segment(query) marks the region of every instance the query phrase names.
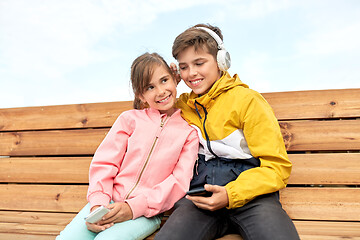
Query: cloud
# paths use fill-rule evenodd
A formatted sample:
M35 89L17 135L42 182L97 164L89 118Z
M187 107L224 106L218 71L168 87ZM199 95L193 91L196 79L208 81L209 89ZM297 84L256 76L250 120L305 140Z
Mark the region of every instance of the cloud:
M111 20L103 11L99 10L89 2L83 1L76 1L72 2L66 1L9 1L3 4L1 10L2 17L1 26L2 35L1 40L2 43L1 50L3 57L7 61L2 63L7 70L22 77L26 76L30 77L32 76L52 78L59 78L65 73L77 67L86 65L92 62L101 60L111 58L112 54L107 55L109 51L105 54L98 51L94 46L102 37L112 31L112 25Z
M229 18L234 18L239 20L261 18L269 15L273 13L287 9L297 4L293 1L283 0L245 0L241 1L235 0L226 1L226 3L218 12L216 16L216 22L220 21L222 22Z
M360 22L355 23L350 23L344 27L340 28L330 29L326 31L319 29L315 32L313 32L297 42L295 47L300 55L314 55L318 56L320 55L324 56L342 53L350 53L355 51L359 53L360 47L359 43L360 41Z
M141 1L126 0L118 1L113 0L95 1L80 0L74 1L70 0L48 1L36 0L30 1L24 0L10 1L1 1L0 14L1 18L0 25L0 35L2 60L0 67L21 77L35 76L39 79L43 77L51 79L60 79L64 74L82 66L103 61L109 61L124 54L112 46L121 44L121 37L141 30L155 20L159 14L208 3L210 1L203 1L195 2L190 0L180 1L155 0Z
M24 99L27 91L33 92L33 98L37 99L43 97L41 91L53 91L62 92L72 88L78 89L79 99L85 96L90 88L89 79L85 79L90 73L80 76L78 72L93 71L101 72L101 69L95 69L100 65L122 64L124 59L129 59L128 46L128 41L134 38L157 19L160 14L207 4L218 1L195 1L190 0L178 1L156 0L99 0L95 1L79 0L54 0L50 1L38 0L29 1L25 0L0 0L0 82L5 84L10 90L11 82L19 83L16 92L11 93L19 99ZM121 78L124 72L117 71L121 76L111 75L112 79ZM52 99L56 98L54 93L45 95ZM34 104L35 100L27 99L27 104ZM61 94L57 99L63 99L65 95ZM85 83L87 86L81 86L79 82ZM125 73L129 66L123 67ZM18 101L11 101L14 106Z
M271 58L265 52L260 52L252 51L247 55L243 57L243 63L239 69L243 70L239 75L242 80L243 80L245 84L248 84L250 88L256 89L257 91L264 92L269 91L271 86L271 76L269 76L269 72L271 67Z

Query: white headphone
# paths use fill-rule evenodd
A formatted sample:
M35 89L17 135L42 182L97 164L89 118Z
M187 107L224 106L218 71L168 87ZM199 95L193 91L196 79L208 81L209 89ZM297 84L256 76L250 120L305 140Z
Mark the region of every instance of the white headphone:
M196 27L196 29L200 29L205 31L217 42L218 48L219 49L217 53L217 62L218 66L221 71L225 71L229 69L231 65L231 60L229 52L225 49L224 44L220 37L213 31L210 29L206 27Z

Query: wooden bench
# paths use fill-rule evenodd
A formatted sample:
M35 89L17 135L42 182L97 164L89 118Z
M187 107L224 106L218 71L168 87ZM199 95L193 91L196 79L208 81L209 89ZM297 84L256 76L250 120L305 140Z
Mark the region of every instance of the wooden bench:
M34 239L39 240L53 239L86 203L86 195L88 180L88 169L92 155L119 114L123 111L131 108L131 102L112 102L87 104L0 109L0 240ZM360 89L340 89L336 90L304 91L269 93L262 94L272 106L279 121L290 158L293 163L293 171L287 188L281 191L281 201L285 209L293 220L302 239L320 240L345 239L360 239ZM221 239L242 239L232 234Z

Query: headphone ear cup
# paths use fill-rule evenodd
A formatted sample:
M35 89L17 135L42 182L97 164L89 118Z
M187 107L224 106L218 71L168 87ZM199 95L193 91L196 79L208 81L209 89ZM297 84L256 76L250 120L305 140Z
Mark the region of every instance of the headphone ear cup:
M230 54L224 49L220 49L217 54L217 62L218 66L221 71L225 71L229 69L231 65L231 61Z

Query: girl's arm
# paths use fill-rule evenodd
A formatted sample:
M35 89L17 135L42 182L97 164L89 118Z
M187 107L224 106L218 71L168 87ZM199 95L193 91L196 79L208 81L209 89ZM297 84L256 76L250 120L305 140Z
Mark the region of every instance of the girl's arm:
M113 180L118 172L127 148L127 140L131 133L131 128L123 115L120 115L107 134L105 138L96 151L90 166L89 175L89 185L87 198L92 207L96 205L100 205L107 206L112 198L113 188Z
M197 158L199 142L196 130L194 129L189 135L184 146L183 147L178 161L172 173L163 181L155 186L149 191L126 201L132 209L133 215L133 219L140 217L140 216L151 217L172 208L176 201L183 197L189 188L190 183L193 173L194 164ZM161 171L161 165L158 170Z

